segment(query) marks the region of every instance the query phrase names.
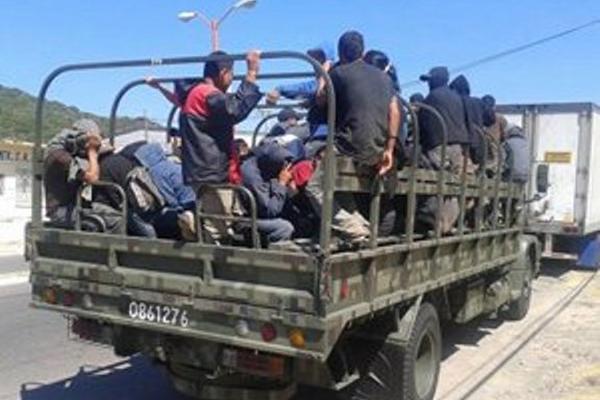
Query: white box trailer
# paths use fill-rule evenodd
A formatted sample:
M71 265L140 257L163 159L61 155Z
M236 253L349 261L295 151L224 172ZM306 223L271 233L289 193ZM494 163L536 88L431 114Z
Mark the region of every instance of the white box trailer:
M561 258L573 258L579 256L590 242L594 241L600 231L600 107L592 103L559 103L549 104L505 105L498 107L498 112L504 115L509 122L521 126L524 130L529 140L531 152L532 172L528 188L529 199L539 194L541 200L530 203L527 215L527 229L539 235L544 244L544 255L548 257ZM538 193L538 180L543 180L547 176L549 186L546 193Z

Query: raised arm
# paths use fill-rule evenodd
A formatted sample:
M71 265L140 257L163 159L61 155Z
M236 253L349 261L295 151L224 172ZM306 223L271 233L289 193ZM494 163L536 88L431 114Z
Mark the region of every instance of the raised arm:
M86 149L87 155L88 165L86 169L83 174L82 180L86 183L90 184L98 181L100 176L100 169L98 159L98 150L101 144L101 138L95 135L90 135L86 144Z
M325 77L321 76L318 78L317 85L316 98L316 102L318 106L322 107L326 106L327 102L327 90ZM324 69L328 74L332 66L330 61L326 61L323 65Z
M388 136L385 149L382 156L382 160L379 169L379 174L384 175L392 169L394 157L394 151L398 138L399 126L400 128L401 113L397 96L392 96L388 109Z
M262 96L256 83L259 70L260 60L260 53L257 51L250 51L247 56L247 71L245 79L240 85L235 94L229 94L217 93L208 97L207 103L212 115L225 122L236 124L244 120L252 110L256 107Z
M173 105L178 107L182 106L177 95L173 92L169 90L162 85L153 77L146 77L146 84L156 89Z

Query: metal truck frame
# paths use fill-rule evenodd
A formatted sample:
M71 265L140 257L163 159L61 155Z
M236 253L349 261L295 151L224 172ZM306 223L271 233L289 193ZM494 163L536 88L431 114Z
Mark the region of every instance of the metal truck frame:
M440 319L464 323L480 315L503 310L508 318L519 319L526 315L531 297L531 283L539 266L539 250L535 238L524 235L520 216L525 193L520 185L481 173L467 174L466 162L459 177L446 172L418 169L419 133L415 108L438 113L422 104L404 105L411 117L414 142L411 164L390 174L385 181L356 170L352 160L334 155L335 91L327 74L315 60L296 52L263 52L262 59L290 58L307 62L314 72L261 75L259 79L324 77L327 87L329 132L324 160L324 199L319 242L302 241L291 247L261 248L255 240L250 248L202 243L188 243L49 228L42 219L42 122L46 91L57 76L73 71L201 63L212 57L194 57L69 65L51 72L39 92L36 117L32 222L27 231L27 248L31 263L32 307L69 315L71 332L80 338L113 346L117 355L146 354L165 366L178 390L194 396L209 399L289 399L299 383L334 389L352 399L432 399L436 388L441 356ZM371 194L370 215L372 234L366 246L350 246L333 240L330 227L334 195L345 192ZM418 199L434 195L439 203L450 196L459 199L460 216L456 234L442 235L438 211L436 227L428 236L414 232ZM382 196L406 200L405 233L391 237L376 237ZM119 102L126 92L144 81L129 82L117 96L111 114L111 135ZM475 214L471 225L464 223L469 208ZM236 62L245 56L234 55Z

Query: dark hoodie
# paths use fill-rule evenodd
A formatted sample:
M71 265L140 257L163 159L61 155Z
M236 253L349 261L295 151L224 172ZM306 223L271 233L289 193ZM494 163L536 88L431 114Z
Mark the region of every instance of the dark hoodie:
M461 99L459 95L448 87L448 76L433 74L427 78L430 88L430 92L424 101L424 103L435 108L440 113L443 118L447 128L447 145L460 144L464 145L469 144L469 135L464 118L464 107ZM424 151L428 151L443 144L443 133L441 124L434 114L422 108L418 113L420 133L420 141Z
M289 162L292 158L291 154L283 147L273 143L260 146L254 150L254 154L242 164L242 184L251 191L255 197L256 201L258 218L269 219L280 217L288 198L288 192L287 187L278 182L278 177L280 172L287 162Z
M485 107L483 101L479 98L470 96L470 86L468 81L464 75L460 75L450 83L450 88L460 95L463 102L465 123L469 132L470 144L470 154L472 161L480 165L483 161L484 151L484 143L481 136L484 126L484 113Z

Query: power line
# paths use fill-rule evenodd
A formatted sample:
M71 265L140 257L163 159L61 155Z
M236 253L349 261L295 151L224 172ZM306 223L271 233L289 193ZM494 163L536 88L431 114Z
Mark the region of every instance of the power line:
M590 27L597 24L600 24L600 19L596 19L586 23L557 33L525 44L502 51L462 65L452 69L449 71L453 74L474 68L517 53L522 52L529 49L546 43L572 34ZM414 86L422 83L419 79L402 84L401 87L404 88Z

